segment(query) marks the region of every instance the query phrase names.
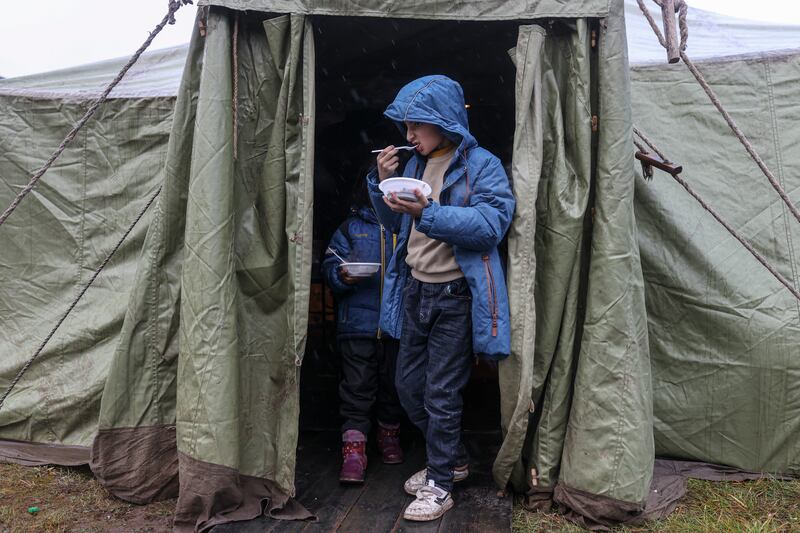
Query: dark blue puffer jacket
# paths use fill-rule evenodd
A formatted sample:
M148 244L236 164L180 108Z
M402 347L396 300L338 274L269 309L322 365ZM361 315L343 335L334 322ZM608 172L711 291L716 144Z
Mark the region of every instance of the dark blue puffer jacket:
M392 233L384 231L371 207L351 208L351 215L343 222L330 241L329 247L348 262L373 262L382 264L381 272L372 277L361 280L354 285L348 285L342 282L339 276L339 261L331 252L326 252L322 267L326 282L332 288L337 300L337 336L340 340L351 338L375 338L380 336L379 328L380 308L384 270L392 256L394 239ZM380 252L383 244L383 254Z

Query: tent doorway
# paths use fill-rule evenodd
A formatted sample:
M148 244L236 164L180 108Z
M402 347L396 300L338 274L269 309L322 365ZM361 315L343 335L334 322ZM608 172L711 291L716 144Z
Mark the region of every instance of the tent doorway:
M301 437L297 468L298 496L322 521L342 519L356 530L383 530L383 524L357 522L366 516L360 508L369 498L355 497L348 518L324 515L328 506L307 500L322 490L318 487L305 485L305 473L324 460L329 480L318 479L327 498L334 498L338 505L352 497L352 489L338 488L338 430L341 422L338 413L339 356L336 343L335 303L330 289L325 286L320 267L330 237L347 216L354 194L375 157L369 151L391 144L405 144L404 135L381 114L403 84L425 75L440 72L462 83L469 110L470 129L481 144L510 165L514 125L514 90L515 70L507 52L516 45L518 23L445 22L360 18L319 17L313 20L316 55L316 105L314 243L308 341L301 376ZM500 440L499 389L496 368L484 362L477 362L466 392L463 425L476 479L461 498L482 498L497 493L489 472ZM397 502L381 520L395 521L405 505L401 487L404 477L422 466L424 461L424 445L419 435L409 426L404 441L408 459L403 467L381 468L379 457L372 455L364 494L381 494ZM510 526L510 503L500 498L497 513L487 513L487 527ZM464 505L464 517L457 509L448 520L465 521L470 505Z
M303 373L304 377L335 371L330 352L335 352L335 320L332 294L323 288L320 263L330 238L348 214L354 193L375 159L370 150L392 144L405 144L404 135L381 114L403 84L431 72L448 75L462 84L469 107L470 128L482 146L496 154L506 165L510 164L514 125L514 67L506 52L516 44L518 24L511 23L442 22L361 18L320 17L314 20L316 56L316 108L314 246L312 276L312 296L308 346ZM476 369L474 381L497 373L481 362ZM475 424L482 429L496 428L499 417L492 416L494 426ZM316 418L303 417L304 427L313 426Z

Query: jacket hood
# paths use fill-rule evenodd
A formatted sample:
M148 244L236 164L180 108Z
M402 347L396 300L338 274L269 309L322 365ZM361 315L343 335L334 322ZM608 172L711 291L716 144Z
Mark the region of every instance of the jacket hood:
M440 127L459 146L459 150L476 146L477 142L469 130L463 90L459 83L443 75L431 75L414 80L400 89L395 99L385 110L384 115L395 122L402 132L406 132L405 121L414 121L434 124Z

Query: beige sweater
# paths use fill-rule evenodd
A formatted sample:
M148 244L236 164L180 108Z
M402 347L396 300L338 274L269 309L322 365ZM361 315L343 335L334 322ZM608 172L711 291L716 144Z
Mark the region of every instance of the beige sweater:
M457 263L451 246L443 241L435 240L416 230L415 223L411 230L407 247L406 263L411 267L411 274L417 280L428 283L446 283L464 277L463 273ZM422 179L432 187L431 198L438 202L443 183L444 175L453 157L454 148L443 154L434 153L428 159Z

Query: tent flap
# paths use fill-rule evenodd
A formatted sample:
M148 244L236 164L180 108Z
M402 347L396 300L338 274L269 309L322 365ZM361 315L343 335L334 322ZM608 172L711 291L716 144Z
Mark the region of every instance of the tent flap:
M602 24L596 51L598 67L598 131L594 186L594 208L584 324L573 387L574 393L564 445L565 449L560 479L566 487L644 506L650 487L654 462L651 376L644 292L633 207L635 168L632 140L629 81L624 19L620 17L610 17Z
M619 15L600 24L599 47L591 47L593 23L586 19L549 26L539 51L523 27L516 53L518 86L533 88L517 93L525 104L518 103L513 179L518 208L509 239L509 282L514 320L512 357L501 364L502 413L506 438L504 450L519 442L520 406L527 403L531 409L523 448L512 473L502 452L495 466L495 478L502 484L510 478L518 490L528 493L527 505L545 509L553 502L574 520L591 527L641 520L649 493L653 464L651 389L643 288L633 213L634 161L630 147L631 121L627 103L628 90L623 19ZM528 398L513 394L523 385ZM596 133L593 127L595 114L600 118ZM528 76L535 81L520 84ZM526 306L535 303L535 313Z
M533 238L536 233L536 201L542 169L543 119L542 108L542 56L546 32L541 26L520 26L517 46L510 53L516 67L515 91L516 115L511 178L514 185L516 208L508 236L508 257L507 270L512 337L512 354L498 365L501 394L501 423L505 440L492 468L495 480L499 487L505 487L516 469L516 484L524 486L520 457L528 427L528 419L533 405L531 396L534 362L536 311L532 297L537 266Z
M195 31L179 96L166 166L166 181L141 256L133 295L104 397L100 434L95 441L94 456L105 466L95 469L101 479L113 479L113 458L138 456L127 442L143 442L149 457L180 479L175 520L176 530L205 530L220 523L257 517L265 506L275 517L308 518L308 513L293 501L295 452L297 442L299 365L305 342L308 299L313 198L310 156L313 150L313 43L310 24L303 16L286 16L263 21L241 17L238 32L238 72L233 73L233 37L236 14L214 9L209 13L206 38ZM237 103L238 137L233 136L233 75L239 75ZM162 475L163 486L146 493L158 497L167 494L174 479ZM117 476L119 483L108 488L123 498L125 477ZM239 142L239 158L234 158L233 141ZM111 446L127 448L127 453L115 453ZM173 439L162 439L171 430Z
M177 437L181 488L175 516L176 530L206 529L219 522L254 518L261 513L263 499L270 499L273 510L285 507L294 491L294 470L298 431L298 386L300 354L304 348L309 287L312 176L308 172L309 153L313 148L313 46L310 23L301 15L284 16L263 22L241 17L238 39L238 71L233 72L232 47L235 14L212 9L209 19L197 104L185 217L186 228L181 279L177 407ZM238 138L233 137L233 75L238 75ZM238 139L241 158L234 159L233 142Z

